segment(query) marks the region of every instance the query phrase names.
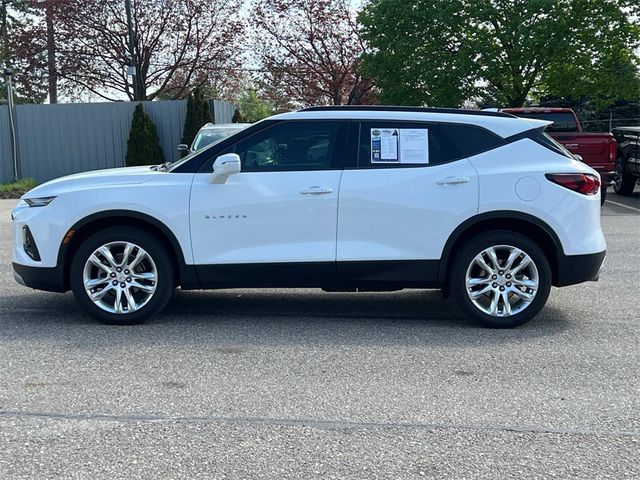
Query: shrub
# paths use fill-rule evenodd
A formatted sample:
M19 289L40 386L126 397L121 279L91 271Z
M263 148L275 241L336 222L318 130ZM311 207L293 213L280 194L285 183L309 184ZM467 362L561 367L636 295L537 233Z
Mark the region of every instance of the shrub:
M126 164L129 166L148 165L158 164L164 162L164 156L163 151L159 143L156 127L151 119L144 110L141 102L136 107L133 115L129 138L127 144Z
M0 199L13 199L18 198L39 184L35 180L30 178L25 179L19 180L16 182L6 183L0 184Z
M195 88L190 94L187 101L187 110L182 139L181 143L191 145L200 128L207 123L214 121L209 106L208 102L204 97L202 90L199 88Z

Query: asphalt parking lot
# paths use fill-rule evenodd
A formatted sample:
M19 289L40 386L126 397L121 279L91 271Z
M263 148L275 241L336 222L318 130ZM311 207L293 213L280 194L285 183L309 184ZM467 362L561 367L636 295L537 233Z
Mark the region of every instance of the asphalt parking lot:
M10 208L17 202L0 200L0 478L242 478L306 479L313 478L585 478L640 479L640 194L624 199L611 193L602 213L609 253L600 281L552 291L549 303L535 321L510 331L481 330L463 318L452 302L433 290L374 294L330 294L314 290L240 290L213 292L178 292L166 312L149 324L132 327L100 326L84 315L71 296L33 291L13 282L10 263Z

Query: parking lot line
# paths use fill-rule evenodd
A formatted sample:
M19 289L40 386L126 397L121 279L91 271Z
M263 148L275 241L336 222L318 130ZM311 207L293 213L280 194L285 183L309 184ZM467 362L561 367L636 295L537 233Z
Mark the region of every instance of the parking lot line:
M640 209L633 207L620 203L609 200L608 201L607 199L605 203L609 203L617 206L632 210L632 211L639 212L640 214Z

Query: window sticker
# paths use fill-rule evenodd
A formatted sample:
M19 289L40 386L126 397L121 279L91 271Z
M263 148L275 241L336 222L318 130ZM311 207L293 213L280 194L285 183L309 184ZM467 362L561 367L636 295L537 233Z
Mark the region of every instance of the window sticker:
M371 128L371 163L429 164L428 129L405 129Z
M381 129L373 128L371 131L371 163L399 163L398 149L399 129Z
M428 129L400 129L400 163L407 164L428 164L429 162L428 151Z

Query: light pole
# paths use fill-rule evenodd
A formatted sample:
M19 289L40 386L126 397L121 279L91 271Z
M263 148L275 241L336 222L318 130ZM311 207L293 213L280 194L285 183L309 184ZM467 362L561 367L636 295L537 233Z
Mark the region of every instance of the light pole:
M128 39L130 57L130 65L126 72L131 75L132 79L133 97L134 101L140 101L140 91L138 87L138 77L136 69L137 61L135 51L135 47L131 9L131 0L125 0L125 7L127 19Z
M14 181L18 181L21 177L21 167L19 157L17 138L15 116L15 110L14 97L12 83L12 70L6 66L3 71L7 88L7 99L11 146L13 166Z

